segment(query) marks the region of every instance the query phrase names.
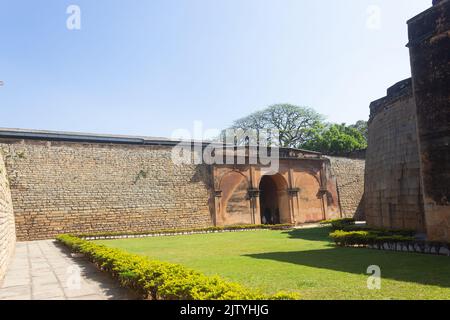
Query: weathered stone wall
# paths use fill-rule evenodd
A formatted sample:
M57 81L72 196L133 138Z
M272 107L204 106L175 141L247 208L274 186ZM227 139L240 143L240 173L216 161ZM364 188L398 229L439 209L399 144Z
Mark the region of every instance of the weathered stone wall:
M1 281L5 273L11 256L14 250L16 236L15 235L14 219L12 203L6 168L4 162L2 151L0 149L0 281Z
M450 241L450 89L450 0L433 0L433 7L408 21L410 54L416 107L421 165L421 175L424 192L424 202L426 221L427 235L430 240L443 241Z
M214 225L259 224L269 209L275 222L300 224L341 217L341 204L339 200L338 185L343 196L343 203L349 216L353 216L361 198L363 187L358 176L363 170L364 161L359 160L333 159L336 175L332 172L330 160L317 153L298 150L285 150L279 164L279 172L268 179L263 167L256 165L175 165L172 160L173 142L161 140L140 140L132 137L92 136L80 134L4 130L0 139L0 147L7 153L6 170L9 178L18 240L30 240L52 238L61 233L86 233L129 232L179 228L196 228ZM264 176L267 184L261 183Z
M16 221L16 231L18 240L28 240L50 238L62 233L79 233L121 231L138 231L177 228L187 228L211 226L211 168L205 166L185 165L176 167L171 160L171 148L164 146L142 146L138 145L79 143L24 140L8 141L1 145L8 153L7 166Z
M335 176L341 209L342 213L342 217L354 218L358 220L365 220L363 201L364 201L364 182L365 160L361 159L353 159L337 157L329 157L331 168L331 173Z
M414 99L412 93L412 84L410 78L389 88L387 97L377 100L371 104L371 114L369 124L369 138L366 156L365 191L365 213L368 224L379 227L412 229L424 232L424 221L421 188Z

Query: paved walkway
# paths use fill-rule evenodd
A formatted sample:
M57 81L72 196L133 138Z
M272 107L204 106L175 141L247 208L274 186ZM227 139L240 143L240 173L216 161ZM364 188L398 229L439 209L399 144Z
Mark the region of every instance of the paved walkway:
M3 280L0 284L0 300L110 300L124 300L137 298L131 292L126 289L119 287L117 281L111 278L108 274L100 272L96 267L84 258L73 257L67 249L52 240L44 241L20 242L16 245L15 255Z

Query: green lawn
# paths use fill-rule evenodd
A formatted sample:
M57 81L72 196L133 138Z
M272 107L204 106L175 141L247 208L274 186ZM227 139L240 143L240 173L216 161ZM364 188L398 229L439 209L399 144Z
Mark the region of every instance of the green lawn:
M420 254L334 247L327 237L329 230L324 228L290 231L259 231L149 238L128 239L97 241L109 246L123 249L129 252L145 255L151 258L182 264L210 275L217 274L234 281L253 287L259 288L268 293L282 290L299 292L304 299L450 299L450 257L425 255ZM382 279L381 290L367 290L367 267L371 265L380 265Z

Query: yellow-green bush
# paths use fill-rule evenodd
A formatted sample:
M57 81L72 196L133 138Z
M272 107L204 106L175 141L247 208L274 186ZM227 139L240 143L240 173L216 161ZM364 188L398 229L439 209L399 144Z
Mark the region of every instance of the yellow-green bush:
M330 226L334 230L341 230L346 227L355 225L355 219L349 218L345 218L341 219L325 220L320 222L321 225Z
M365 231L348 231L338 230L330 233L330 237L334 240L337 245L345 246L350 245L371 245L381 243L387 243L391 242L395 243L404 242L410 242L414 241L414 237L399 235L381 235L377 232Z
M371 233L372 234L379 236L395 236L414 237L417 232L415 230L403 229L394 229L380 228L376 228L369 226L350 225L345 227L341 230L349 232L354 231L367 231Z
M75 252L82 253L102 270L109 272L120 281L121 285L132 289L147 299L160 300L270 300L294 300L299 298L298 294L281 292L271 296L264 294L257 290L247 288L239 284L227 281L217 276L209 277L181 265L153 260L117 249L110 248L87 241L73 235L61 235L56 238Z

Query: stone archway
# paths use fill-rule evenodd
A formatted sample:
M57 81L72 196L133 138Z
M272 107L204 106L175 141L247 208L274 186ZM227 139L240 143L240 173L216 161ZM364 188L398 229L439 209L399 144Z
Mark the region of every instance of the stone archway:
M259 187L260 193L260 206L261 224L278 224L291 223L291 218L289 206L288 186L284 178L281 175L277 174L272 176L267 175L262 177Z

